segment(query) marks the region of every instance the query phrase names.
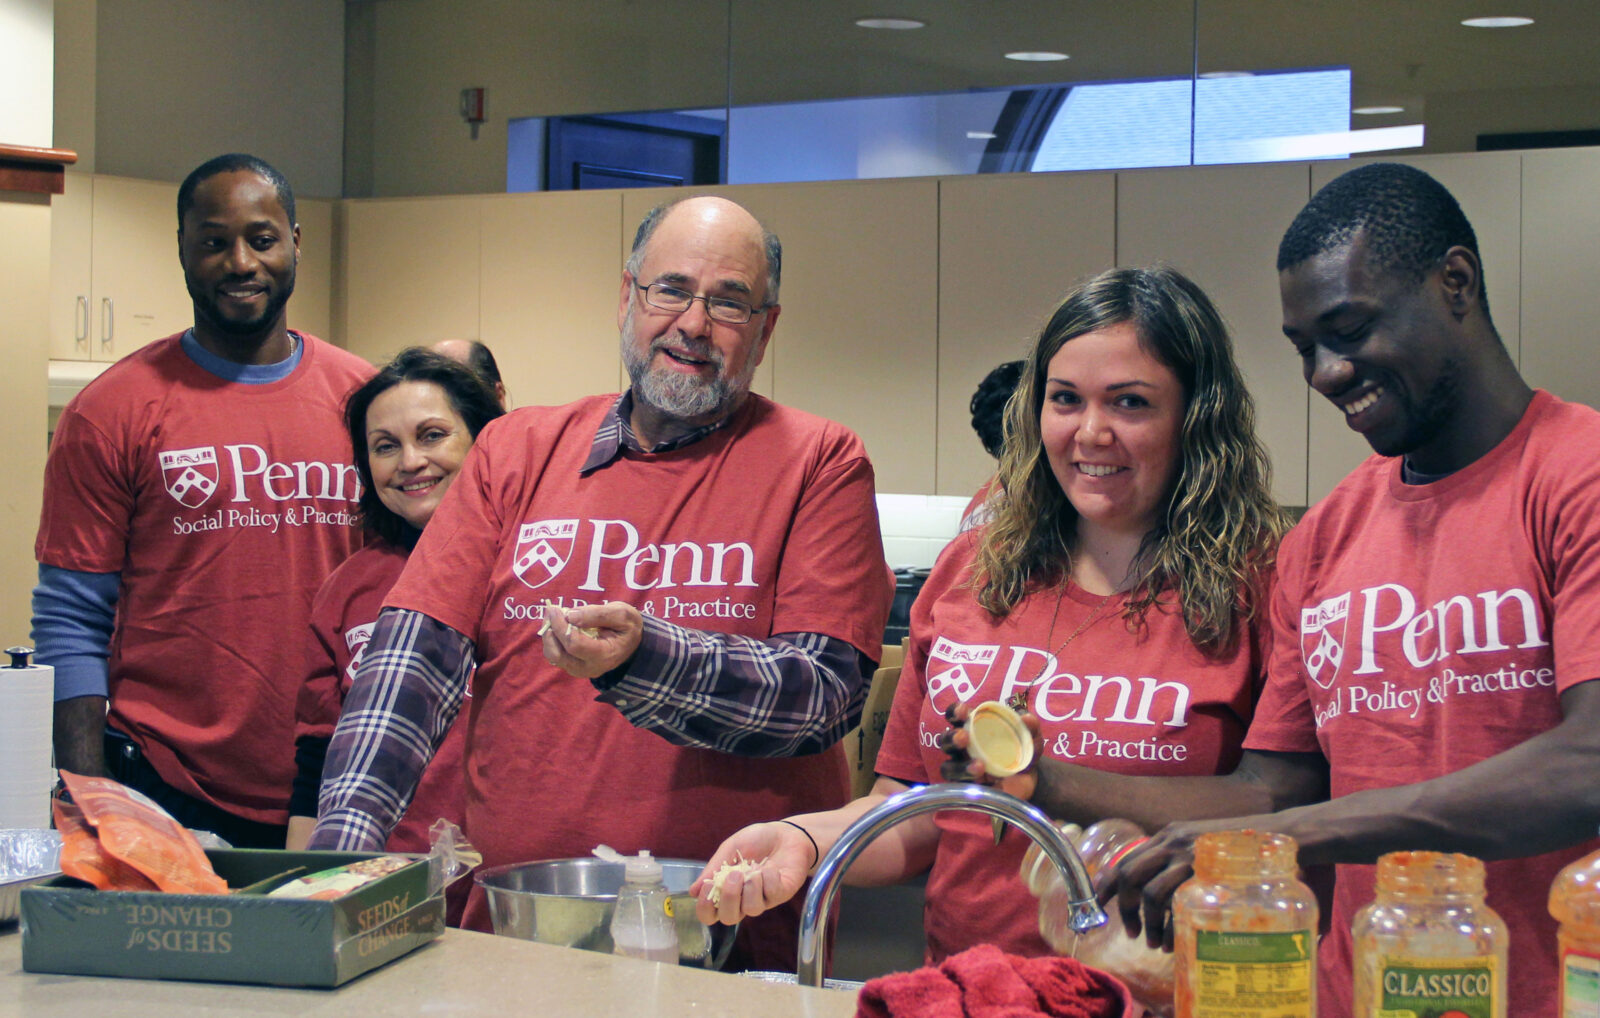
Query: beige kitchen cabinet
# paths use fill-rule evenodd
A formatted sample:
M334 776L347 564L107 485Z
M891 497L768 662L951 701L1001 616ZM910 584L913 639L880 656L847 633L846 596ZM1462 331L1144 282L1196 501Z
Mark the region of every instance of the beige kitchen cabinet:
M295 291L288 305L287 320L290 328L327 340L340 341L334 333L331 318L331 293L335 249L334 220L335 201L307 198L296 196L296 214L300 227L300 260L297 267Z
M1312 191L1362 162L1387 161L1413 165L1438 179L1456 198L1475 230L1482 258L1493 320L1514 361L1520 358L1522 285L1521 176L1523 155L1516 152L1491 152L1454 155L1391 157L1379 160L1333 161L1312 163ZM1364 439L1346 425L1342 413L1321 395L1310 394L1308 492L1310 502L1321 498L1373 451Z
M151 341L178 332L192 324L192 308L179 263L176 236L176 184L68 172L64 193L53 200L50 295L50 348L52 360L113 361Z
M1307 504L1307 388L1294 350L1281 331L1282 318L1275 263L1281 235L1309 197L1309 173L1305 163L1127 171L1117 173L1117 261L1123 266L1144 266L1164 261L1190 277L1209 295L1229 325L1237 361L1256 405L1257 432L1272 457L1274 495L1286 505Z
M573 191L486 196L481 199L481 273L478 299L480 310L479 338L493 351L513 405L559 405L590 394L617 391L620 376L616 311L623 257L617 240L622 201L618 191Z
M428 345L447 338L479 338L480 212L486 201L481 197L438 198L349 200L344 203L344 241L342 248L343 319L335 326L350 351L380 364L407 345Z
M1549 390L1561 398L1600 407L1600 359L1593 354L1597 325L1584 297L1600 275L1600 204L1593 199L1596 182L1600 180L1600 148L1526 152L1522 158L1521 371L1530 385ZM1499 266L1491 262L1485 269L1493 290ZM1504 317L1500 306L1493 305L1494 318L1504 333Z
M971 425L970 399L980 380L1000 363L1021 358L1073 282L1112 266L1115 258L1116 180L1110 173L988 175L944 178L939 183L937 458L936 494L968 497L995 472L995 461L985 452Z

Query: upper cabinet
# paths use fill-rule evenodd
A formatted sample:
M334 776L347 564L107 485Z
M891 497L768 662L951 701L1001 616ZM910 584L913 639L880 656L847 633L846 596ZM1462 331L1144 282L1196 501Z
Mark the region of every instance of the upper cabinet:
M50 352L52 360L113 361L151 341L178 332L192 324L192 308L178 259L176 216L177 185L69 172L64 193L52 201Z
M537 195L525 194L485 197L481 209L482 260L478 298L480 331L475 335L493 351L512 402L516 405L558 405L595 393L617 391L620 374L616 317L622 259L617 238L621 199L616 191L576 191Z
M1118 263L1140 267L1163 261L1185 274L1205 291L1229 325L1236 360L1255 404L1257 434L1272 458L1274 496L1287 505L1307 505L1307 388L1291 344L1284 338L1275 261L1279 238L1309 198L1309 173L1305 163L1270 164L1131 171L1118 173L1117 208Z
M1600 278L1600 203L1593 199L1600 178L1600 149L1534 151L1523 155L1522 189L1520 367L1527 382L1569 400L1600 407L1600 358L1595 357L1592 337L1596 327L1581 296ZM1485 272L1493 294L1500 266L1486 260ZM1504 335L1506 311L1497 302L1491 305L1494 319Z
M331 295L335 248L334 224L336 202L325 199L313 199L296 197L296 216L300 230L300 258L297 266L295 290L286 310L289 328L325 339L334 339L331 317Z
M994 473L997 465L984 449L971 424L970 401L980 381L999 364L1024 357L1040 329L1075 282L1112 266L1116 252L1116 176L1108 173L982 175L945 178L939 184L938 338L936 420L937 482L935 489L893 489L969 497Z
M345 245L340 258L344 282L345 317L341 331L347 349L376 363L383 363L404 347L430 344L447 338L479 338L480 212L486 199L475 197L348 201L343 208Z

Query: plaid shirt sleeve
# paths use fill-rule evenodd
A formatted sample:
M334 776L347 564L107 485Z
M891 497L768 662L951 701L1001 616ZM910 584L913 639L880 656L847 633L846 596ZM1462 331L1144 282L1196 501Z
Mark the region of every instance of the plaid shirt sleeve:
M614 705L633 726L654 732L674 744L754 757L785 757L819 752L832 746L860 722L871 662L848 642L818 633L779 633L765 640L689 629L646 614L640 647L627 665L592 680L602 700Z
M459 632L419 612L387 607L381 612L327 750L319 801L319 818L307 848L355 851L380 851L409 804L426 765L445 736L461 704L474 659L472 642Z

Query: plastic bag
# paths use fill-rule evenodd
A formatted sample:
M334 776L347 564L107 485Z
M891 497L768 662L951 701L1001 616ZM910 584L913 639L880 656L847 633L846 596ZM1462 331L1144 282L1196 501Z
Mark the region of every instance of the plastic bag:
M94 833L103 852L147 876L160 890L178 893L228 893L227 883L217 876L195 837L149 798L108 778L86 777L62 770L61 774L70 795Z

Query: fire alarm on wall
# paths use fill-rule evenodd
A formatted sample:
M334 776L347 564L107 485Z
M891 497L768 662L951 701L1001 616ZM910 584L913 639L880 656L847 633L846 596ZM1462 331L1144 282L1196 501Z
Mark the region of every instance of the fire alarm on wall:
M471 136L473 140L477 139L479 125L484 122L485 100L485 89L480 87L462 89L460 95L460 113L462 117L471 127Z

